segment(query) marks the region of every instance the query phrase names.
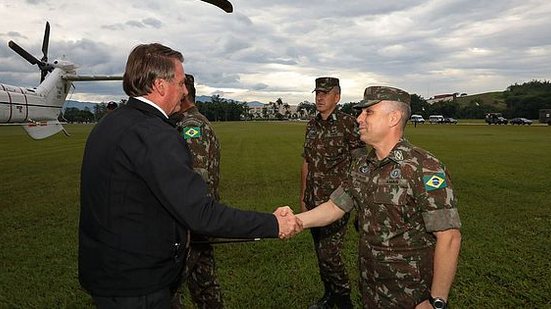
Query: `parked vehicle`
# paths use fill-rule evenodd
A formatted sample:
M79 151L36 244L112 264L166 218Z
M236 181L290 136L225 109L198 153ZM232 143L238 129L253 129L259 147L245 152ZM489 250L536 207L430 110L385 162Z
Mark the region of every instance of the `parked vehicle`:
M442 122L443 123L453 124L457 124L457 119L450 117L445 117Z
M420 115L413 114L410 118L410 122L415 123L413 124L418 123L425 123L425 119Z
M509 121L512 125L518 124L516 125L531 125L533 121L526 118L514 118Z
M508 122L509 121L505 118L501 116L503 115L500 113L489 113L485 115L485 120L489 125L494 124L507 124Z
M429 123L433 124L436 123L443 123L444 117L441 115L430 115L429 118Z

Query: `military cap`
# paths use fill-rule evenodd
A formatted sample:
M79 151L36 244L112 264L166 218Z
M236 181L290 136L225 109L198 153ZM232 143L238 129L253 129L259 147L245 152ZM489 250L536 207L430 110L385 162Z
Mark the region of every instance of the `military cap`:
M326 92L331 91L334 87L339 86L339 79L334 77L320 77L315 80L315 85L316 83L315 89L311 92L318 91L322 91Z
M190 74L187 74L186 72L185 77L185 82L186 86L190 85L194 85L194 76Z
M355 109L359 109L368 107L376 104L384 100L395 101L401 102L405 104L410 105L410 94L403 90L397 88L386 86L370 86L365 89L364 94L364 99L354 106Z
M118 106L118 104L116 102L112 101L110 101L107 105L107 109L112 110L116 109Z
M195 77L194 79L193 75L189 74L186 73L186 79L185 83L189 90L189 87L195 87Z
M188 91L188 95L189 99L193 102L195 102L196 94L196 89L194 83L194 76L190 74L185 74L185 85Z

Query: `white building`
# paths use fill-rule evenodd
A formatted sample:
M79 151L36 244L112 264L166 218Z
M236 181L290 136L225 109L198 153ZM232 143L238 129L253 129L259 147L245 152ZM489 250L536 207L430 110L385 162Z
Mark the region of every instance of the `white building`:
M431 105L438 102L443 102L454 101L456 98L458 94L459 93L455 93L451 94L444 94L436 95L433 97L426 100L428 104L432 104Z

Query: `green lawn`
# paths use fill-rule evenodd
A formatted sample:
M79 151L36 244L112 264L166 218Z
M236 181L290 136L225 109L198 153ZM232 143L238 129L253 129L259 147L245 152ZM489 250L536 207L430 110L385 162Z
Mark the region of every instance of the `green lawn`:
M462 222L463 243L458 272L450 299L453 308L551 308L551 263L549 259L551 244L551 128L544 126L525 127L472 125L419 125L407 127L407 136L411 142L432 152L448 166L457 192ZM20 127L0 127L0 169L1 173L0 198L0 308L79 308L91 306L90 297L80 289L77 278L77 234L79 207L79 173L83 147L91 125L71 125L66 127L73 136L58 135L42 141L32 141ZM221 194L224 202L239 208L269 211L280 205L286 204L298 209L299 173L305 122L235 122L214 124L222 143L222 167ZM219 275L227 308L303 308L323 294L309 232L287 241L265 240L258 242L216 246L216 254ZM356 258L357 233L350 228L347 240L346 256L350 274L354 282L354 298L358 306Z

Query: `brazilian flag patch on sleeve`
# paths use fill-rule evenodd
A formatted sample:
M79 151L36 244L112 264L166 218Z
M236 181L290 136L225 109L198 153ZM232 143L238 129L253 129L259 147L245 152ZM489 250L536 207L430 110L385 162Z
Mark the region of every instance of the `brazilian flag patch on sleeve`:
M199 127L184 127L182 131L183 137L185 140L193 138L197 138L201 137L202 133L201 132L201 128Z
M438 173L431 175L423 176L423 180L426 191L428 192L447 187L447 184L444 173Z

